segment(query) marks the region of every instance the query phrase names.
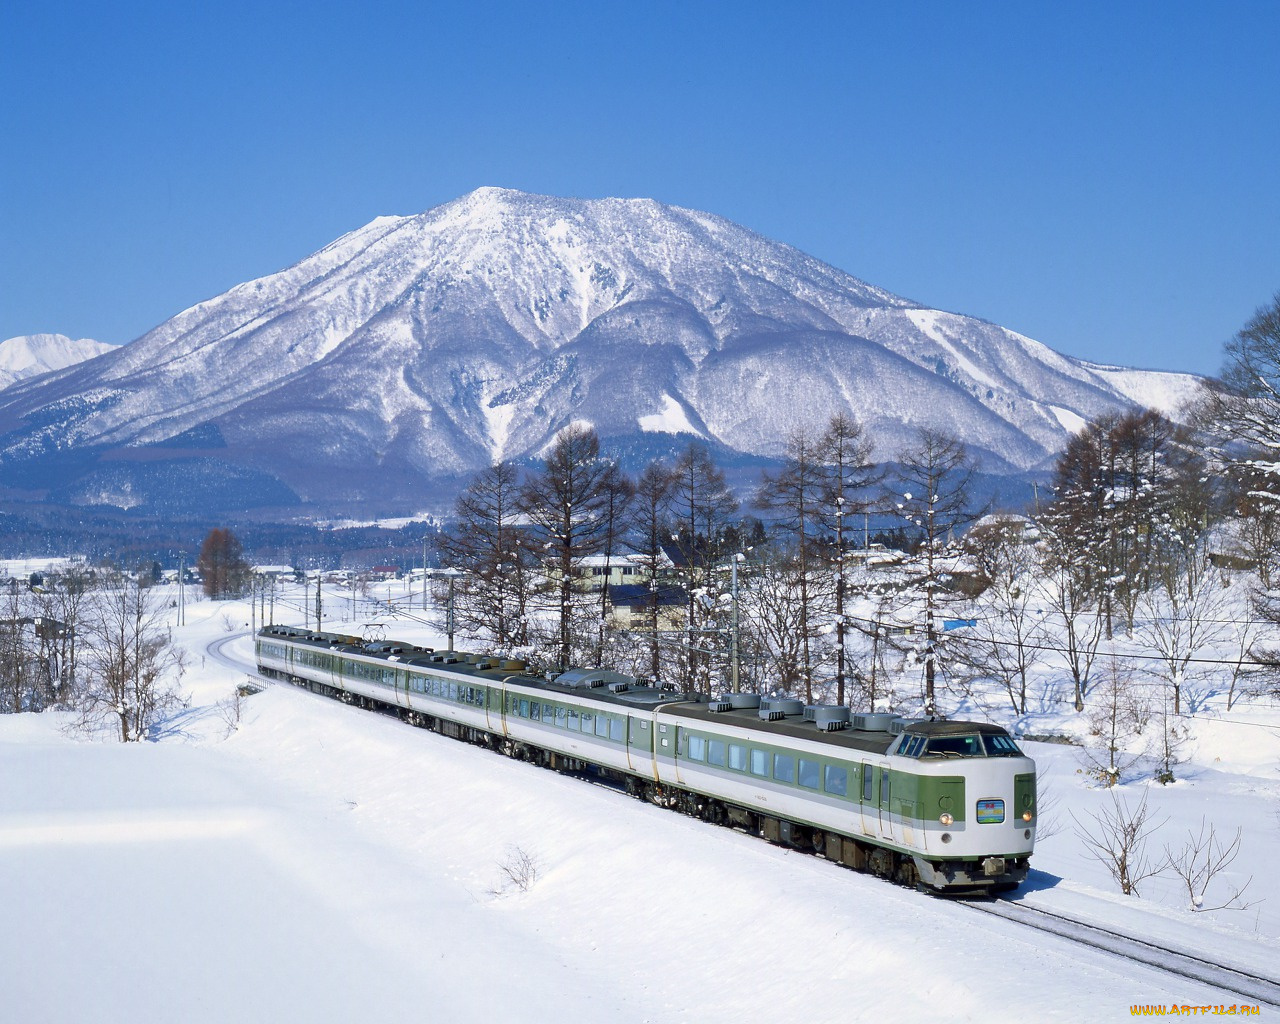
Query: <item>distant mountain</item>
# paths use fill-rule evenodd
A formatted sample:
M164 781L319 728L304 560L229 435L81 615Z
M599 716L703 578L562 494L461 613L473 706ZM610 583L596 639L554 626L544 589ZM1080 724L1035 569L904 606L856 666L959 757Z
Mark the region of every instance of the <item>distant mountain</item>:
M325 514L443 507L461 478L496 459L534 457L566 423L586 420L634 464L703 437L726 459L776 459L792 427L824 423L835 410L850 410L866 424L882 456L891 457L921 424L954 431L997 473L1043 468L1079 424L1100 413L1193 387L1196 377L1095 366L1069 358L994 324L910 302L716 216L641 199L574 200L484 188L417 216L379 218L283 271L239 286L183 312L123 348L0 393L0 482L52 501L161 509L301 506Z
M74 340L61 334L37 334L13 337L0 342L0 391L17 381L51 371L65 368L112 350L115 346L89 339Z

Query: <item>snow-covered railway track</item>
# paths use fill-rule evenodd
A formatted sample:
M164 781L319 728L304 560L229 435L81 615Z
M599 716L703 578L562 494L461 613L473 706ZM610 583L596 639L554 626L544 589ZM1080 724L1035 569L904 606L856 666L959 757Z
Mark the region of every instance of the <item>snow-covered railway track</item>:
M1072 942L1159 969L1175 976L1200 982L1222 991L1236 994L1251 1002L1280 1007L1280 980L1258 974L1253 971L1217 963L1191 951L1173 949L1145 940L1020 903L998 899L989 901L975 900L957 901L968 908L1067 939Z

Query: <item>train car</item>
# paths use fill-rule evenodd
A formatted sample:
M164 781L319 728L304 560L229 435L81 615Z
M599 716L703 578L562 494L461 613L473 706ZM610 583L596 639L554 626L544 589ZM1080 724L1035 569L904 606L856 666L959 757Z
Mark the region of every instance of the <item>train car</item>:
M1035 766L1003 728L979 722L907 721L888 715L851 715L848 710L739 693L714 701L603 670L572 670L547 678L528 672L521 662L280 626L267 626L256 637L259 671L365 707L395 711L403 720L558 770L588 772L617 781L636 797L761 835L774 842L814 851L846 865L937 892L998 891L1014 887L1026 877L1036 826Z

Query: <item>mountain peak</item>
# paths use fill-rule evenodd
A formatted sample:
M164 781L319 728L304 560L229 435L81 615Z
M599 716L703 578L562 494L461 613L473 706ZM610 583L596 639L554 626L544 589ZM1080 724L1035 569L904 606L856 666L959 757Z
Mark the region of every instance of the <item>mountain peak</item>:
M994 469L1023 471L1041 466L1063 445L1071 426L1107 410L1131 406L1147 378L1101 372L990 323L922 307L722 218L645 199L570 199L486 186L416 216L379 218L288 268L196 305L117 352L0 395L0 468L71 503L179 494L192 502L303 503L325 512L373 501L383 509L420 505L431 481L455 481L498 458L534 458L559 429L578 419L594 424L605 443L637 463L701 436L730 457L778 458L791 429L823 425L834 411L850 412L865 423L881 457L893 457L918 425L955 432Z

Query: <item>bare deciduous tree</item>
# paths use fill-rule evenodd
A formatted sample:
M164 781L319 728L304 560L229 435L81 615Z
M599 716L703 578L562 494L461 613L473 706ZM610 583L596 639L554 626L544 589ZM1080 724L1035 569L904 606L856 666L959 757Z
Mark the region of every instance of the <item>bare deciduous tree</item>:
M456 501L457 520L452 529L438 537L438 547L446 564L466 571L455 580L455 627L464 635L503 652L512 652L529 644L528 615L534 557L520 512L519 472L510 462L500 462L477 473Z
M88 729L112 722L122 742L135 742L146 738L164 716L186 704L176 688L183 669L181 653L172 643L160 602L150 591L131 581L122 580L95 593L88 625L90 643L84 657L90 679L81 698L81 724Z
M1147 856L1146 847L1150 837L1166 822L1150 820L1145 792L1137 806L1132 808L1113 791L1109 794L1111 803L1095 815L1090 815L1091 822L1083 825L1073 812L1076 835L1081 839L1089 853L1105 866L1125 895L1140 895L1139 886L1145 880L1161 873L1167 865L1165 861L1154 862Z
M912 445L898 456L898 484L900 491L894 499L900 512L923 535L915 582L922 595L924 622L925 714L932 715L936 712L935 681L939 635L936 618L941 600L944 570L943 549L955 532L980 518L985 510L972 508L970 491L977 465L956 436L929 429L920 429Z
M965 549L969 552L984 589L974 602L975 625L963 631L957 645L961 655L979 675L996 679L1004 687L1015 713L1026 714L1029 676L1041 659L1045 636L1031 586L1037 565L1035 553L1026 534L1025 521L1018 517L993 518L992 522L979 523L965 538Z
M575 620L575 608L582 608L584 603L574 599L582 559L601 550L609 528L607 513L610 502L608 491L610 462L600 458L599 439L592 429L574 424L561 431L549 449L541 471L528 478L522 491L522 507L543 542L558 595L558 631L554 658L563 669L575 662L575 639L582 640L588 633Z
M244 557L242 544L230 529L214 528L208 533L202 545L197 562L205 594L214 600L240 596L247 589L251 575L251 567Z
M814 522L818 514L826 480L819 458L820 442L803 428L789 433L786 441L783 468L776 474L765 472L755 498L756 505L775 514L779 526L790 539L789 556L793 569L791 577L797 588L795 636L798 653L797 667L807 704L813 701L813 603L809 592L815 552Z
M1207 890L1217 877L1227 870L1238 855L1243 831L1238 827L1231 842L1225 842L1216 836L1216 829L1202 818L1198 832L1188 831L1186 843L1179 851L1166 847L1167 866L1182 880L1187 893L1189 909L1196 912L1211 912L1225 909L1246 910L1255 904L1242 898L1252 880L1252 876L1239 888L1232 888L1229 896L1215 905L1205 906Z
M1088 746L1078 748L1088 774L1109 787L1117 785L1126 771L1140 760L1141 754L1132 752L1129 747L1141 730L1144 712L1134 691L1131 666L1113 654L1106 660L1106 669L1095 685L1094 695L1086 715L1092 734L1102 741L1101 749Z

